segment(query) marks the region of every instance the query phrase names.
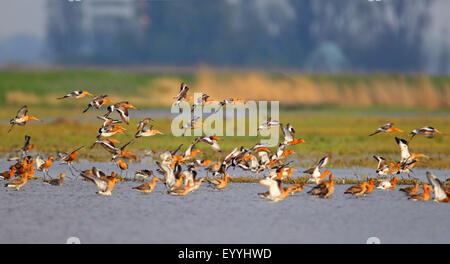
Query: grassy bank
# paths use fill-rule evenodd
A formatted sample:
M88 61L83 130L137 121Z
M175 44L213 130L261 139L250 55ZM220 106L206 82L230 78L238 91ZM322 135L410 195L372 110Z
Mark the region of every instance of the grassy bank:
M331 110L326 114L318 114L313 111L283 112L279 114L281 122L289 122L295 127L297 136L305 139L306 143L290 147L296 152L295 158L300 166L309 166L324 155L331 156L331 167L375 166L376 162L371 156L375 154L384 156L388 160L399 161L399 150L393 137L409 138L406 132L425 125L432 125L443 131L450 131L450 116L421 115L413 116L390 116L350 114ZM24 127L15 127L11 133L6 133L9 127L6 123L1 124L2 144L0 144L0 152L8 152L19 147L23 144L24 134L32 136L32 143L36 145L39 152L54 153L58 151L69 151L81 145L89 146L94 142L101 122L94 117L104 111L93 110L80 120L81 109L63 109L53 110L52 115L56 117L65 116L65 119L45 118L46 110L41 112L38 107L29 111L44 120L42 123L38 122L31 123ZM431 139L418 136L410 143L410 150L416 153L423 153L431 157L419 163L417 167L440 168L450 168L450 145L447 134ZM154 118L154 126L165 133L149 138L140 138L128 149L142 153L146 148L157 152L168 149L175 149L180 143L187 147L194 137L173 137L170 131L171 120L167 118ZM237 146L244 146L249 147L260 141L261 137L231 137L223 136L220 144L225 154ZM371 132L388 121L396 123L406 133L384 134L368 137ZM80 153L82 157L94 160L106 160L110 155L100 147L96 147L91 151L85 149ZM124 143L133 137L138 119L132 118L126 135L118 135L113 137ZM204 152L205 157L213 159L216 155L206 144L200 143L197 147ZM15 114L13 108L9 108L10 117ZM280 141L282 136L280 131Z

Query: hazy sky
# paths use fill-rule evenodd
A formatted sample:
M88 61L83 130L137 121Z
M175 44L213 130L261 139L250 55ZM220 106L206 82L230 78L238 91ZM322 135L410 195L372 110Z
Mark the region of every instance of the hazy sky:
M46 0L0 0L0 40L3 40L18 34L27 34L39 37L43 37L45 28L45 6Z

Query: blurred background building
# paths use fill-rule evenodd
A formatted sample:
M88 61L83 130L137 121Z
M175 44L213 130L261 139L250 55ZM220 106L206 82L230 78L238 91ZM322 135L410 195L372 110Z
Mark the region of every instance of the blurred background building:
M411 1L407 0L384 0L380 2L359 0L214 0L83 0L79 1L57 0L4 0L0 5L0 64L18 63L81 65L157 65L191 66L202 63L213 66L293 69L306 71L335 73L344 72L423 72L433 74L450 74L450 0ZM20 29L21 25L29 24L30 28Z

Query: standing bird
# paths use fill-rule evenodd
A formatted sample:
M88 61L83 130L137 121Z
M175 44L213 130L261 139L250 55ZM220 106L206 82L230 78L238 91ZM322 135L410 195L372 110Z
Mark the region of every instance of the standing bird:
M423 127L419 129L415 129L410 132L411 137L410 139L411 141L413 137L417 135L422 135L428 138L432 138L436 135L434 134L442 134L442 132L435 128L431 127Z
M16 166L11 166L10 170L0 173L0 178L5 180L9 180L13 178L15 173L16 168L14 167Z
M206 181L205 178L201 178L197 181L194 180L190 190L188 191L191 192L192 192L198 189L200 186L202 182Z
M59 179L56 179L44 180L45 183L55 186L61 186L63 185L64 177L67 176L63 173L61 173Z
M392 123L388 123L380 127L373 133L368 136L372 136L381 132L387 133L394 132L403 132L403 131L397 128L393 127L394 124Z
M106 104L113 101L106 97L108 97L108 95L102 95L95 97L87 106L87 108L82 112L84 113L88 111L91 107L96 107L94 108L98 109L105 104Z
M426 201L430 200L431 196L430 191L431 191L431 187L426 184L424 184L422 185L424 192L420 194L411 195L409 198L411 200L415 201L419 200Z
M186 195L190 192L194 185L193 186L192 180L189 180L188 184L184 186L181 186L177 188L172 188L169 192L169 194L178 196L182 196Z
M151 176L155 176L154 175L152 170L143 169L141 170L136 170L135 175L135 179L138 179L143 181L144 180Z
M154 190L156 183L156 181L161 182L163 181L156 177L153 177L151 182L148 182L138 186L131 188L143 193L150 193Z
M419 185L417 182L413 185L415 186L405 187L406 188L401 188L398 190L406 193L406 194L412 196L410 195L414 195L418 193L418 189Z
M127 177L127 173L128 167L129 167L127 163L120 159L114 163L119 165L118 166L120 169L121 171L121 175L123 171L126 171L126 175Z
M85 97L86 95L93 96L95 96L87 91L78 90L67 94L68 95L62 96L64 97L57 98L58 100L68 98L73 98L77 99Z
M325 181L317 185L311 189L308 193L313 195L318 196L322 198L327 198L331 196L334 192L334 175L332 174L330 174L329 179L328 181Z
M62 164L67 164L72 174L73 176L74 174L72 168L76 170L77 169L73 168L73 163L77 155L79 150L80 150L85 147L83 146L82 146L72 151L69 155L68 153L60 152L58 154L61 160L62 160Z
M19 177L5 184L5 187L10 188L15 188L17 192L18 191L28 182L28 174L29 173L25 172L22 177Z
M348 188L344 193L345 194L351 194L357 196L358 196L362 195L366 193L368 187L368 183L365 181L361 184L354 185Z
M224 179L214 179L207 181L213 184L216 189L223 189L227 187L228 183L228 179L231 178L232 178L232 176L228 174L224 174L226 175L222 178Z
M37 164L37 169L43 172L44 179L45 181L45 175L49 176L50 177L48 174L49 169L51 166L54 159L54 157L53 156L49 156L47 160L42 163L42 161L39 161L38 163L38 156L36 159Z
M381 181L377 187L378 189L389 190L394 190L396 185L397 178L395 177L393 177L391 181L387 180Z
M40 121L39 119L33 116L31 116L27 115L28 109L26 105L24 106L18 110L16 117L15 117L9 121L9 124L11 124L11 126L7 133L9 133L15 125L23 126L27 124L26 123L32 120Z
M288 186L290 189L290 194L293 195L296 193L299 193L303 191L304 183L299 183L301 184L293 184Z
M366 189L365 194L369 194L373 192L374 187L375 187L373 178L370 178L369 180L369 184L368 184Z

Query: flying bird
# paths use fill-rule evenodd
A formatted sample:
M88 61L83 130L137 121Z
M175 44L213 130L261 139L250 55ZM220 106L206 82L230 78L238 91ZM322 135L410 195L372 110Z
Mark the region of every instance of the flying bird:
M372 136L381 132L387 133L394 132L403 132L403 131L397 128L393 127L394 123L388 123L380 127L373 133L368 136Z
M33 116L27 115L28 111L28 109L26 105L25 105L18 110L16 117L15 117L9 121L9 124L11 124L11 126L9 130L8 129L8 133L11 131L14 125L24 126L26 123L32 120L40 121L39 119Z

